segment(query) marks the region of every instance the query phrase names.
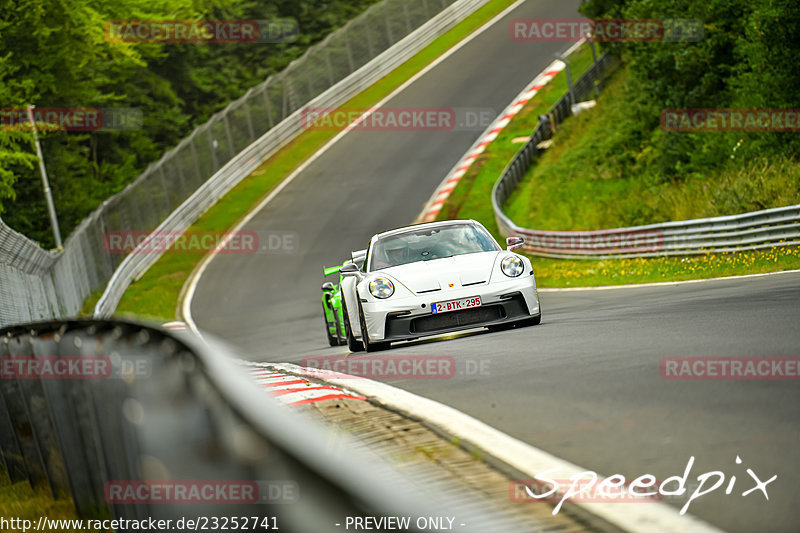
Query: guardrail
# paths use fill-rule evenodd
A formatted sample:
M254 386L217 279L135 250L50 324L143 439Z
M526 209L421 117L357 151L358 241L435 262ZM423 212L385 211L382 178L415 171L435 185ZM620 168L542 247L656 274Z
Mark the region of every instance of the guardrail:
M48 252L0 221L0 325L77 314L91 291L105 290L94 312L99 316L111 315L127 285L161 256L156 253L110 253L106 236L118 230L138 235L144 232L185 230L196 218L272 154L296 137L304 129L300 111L304 106L337 107L394 69L488 1L484 0L382 0L313 47L282 72L267 79L213 117L147 169L121 192L108 199L73 231L60 252Z
M529 229L518 226L501 209L543 149L538 145L552 137L559 124L572 114L572 102L567 92L553 107L547 115L547 120L537 126L530 139L504 170L492 189L492 205L499 231L504 236L522 236L527 241L521 250L532 255L557 258L578 258L645 257L702 254L710 252L732 252L800 244L800 205L791 206L735 215L662 223L632 227L585 231L558 231ZM607 53L574 84L575 99L582 99L600 89L600 81L618 61Z
M174 520L168 530L231 529L327 532L343 529L346 516L457 516L465 531L519 531L519 527L459 490L439 491L414 483L377 458L360 456L348 438L276 403L249 376L224 345L130 321L83 320L28 324L0 329L0 456L13 482L26 481L61 498L72 497L79 517L89 518ZM218 487L229 490L179 494L176 487L169 497L165 485L179 486ZM204 517L209 520L208 527L174 527L176 519ZM142 482L162 487L158 497L153 489L141 491ZM232 523L245 517L251 522L246 528ZM117 531L152 529L120 526ZM409 530L420 531L412 519ZM238 499L233 493L236 487L241 487Z

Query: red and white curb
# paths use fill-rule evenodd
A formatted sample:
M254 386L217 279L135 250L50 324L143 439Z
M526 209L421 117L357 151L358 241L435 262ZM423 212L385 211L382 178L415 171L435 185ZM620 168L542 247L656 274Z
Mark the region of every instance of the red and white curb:
M286 405L301 405L329 400L345 399L366 400L366 397L340 387L316 382L294 375L282 372L278 372L263 366L252 366L247 370L256 383L267 389L267 392L277 400Z
M437 188L420 213L415 222L429 222L434 220L441 210L445 202L460 180L478 157L528 102L532 98L561 71L565 69L565 64L560 60L555 60L527 86L523 90L478 139L475 143L451 170ZM564 55L569 55L583 43L583 39L571 47Z

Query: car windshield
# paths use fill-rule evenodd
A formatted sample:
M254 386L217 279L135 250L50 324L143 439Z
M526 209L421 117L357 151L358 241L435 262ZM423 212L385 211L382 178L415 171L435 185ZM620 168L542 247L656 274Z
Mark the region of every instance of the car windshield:
M500 249L494 240L484 230L472 225L465 224L434 227L409 231L388 236L375 242L371 251L370 264L370 271L380 270L386 268L421 261L426 261L466 254L491 251L496 251Z

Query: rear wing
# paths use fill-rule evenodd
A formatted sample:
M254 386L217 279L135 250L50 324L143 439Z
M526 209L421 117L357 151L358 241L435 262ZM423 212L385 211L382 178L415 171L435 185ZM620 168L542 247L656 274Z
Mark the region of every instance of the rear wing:
M366 258L366 249L363 250L360 250L351 252L351 259L347 260L341 265L330 267L323 267L323 271L324 277L339 272L343 265L350 263L355 263L361 269Z
M327 276L339 272L342 266L343 265L339 265L337 266L329 267L325 267L323 268L323 272L324 276Z

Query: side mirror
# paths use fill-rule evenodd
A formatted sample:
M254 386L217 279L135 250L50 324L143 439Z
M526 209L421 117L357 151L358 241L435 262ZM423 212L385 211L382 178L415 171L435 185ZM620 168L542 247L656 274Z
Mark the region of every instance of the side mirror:
M358 273L359 269L357 265L353 263L348 263L343 265L340 270L340 274L345 275L354 275Z
M516 236L514 237L508 237L506 240L507 250L510 251L517 249L523 246L525 241L523 237Z
M326 282L322 284L321 289L321 290L326 291L331 291L335 290L335 288L332 282Z

